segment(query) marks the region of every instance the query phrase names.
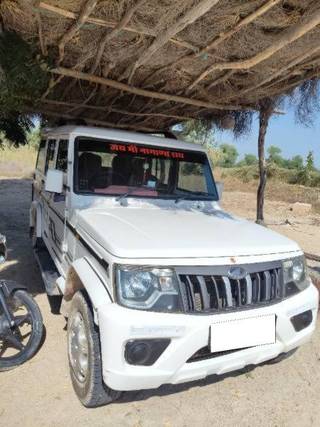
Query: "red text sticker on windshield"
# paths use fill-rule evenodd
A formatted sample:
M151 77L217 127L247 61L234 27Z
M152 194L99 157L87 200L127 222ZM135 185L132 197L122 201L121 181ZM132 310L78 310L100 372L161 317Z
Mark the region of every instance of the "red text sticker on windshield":
M136 145L111 144L109 148L113 151L120 152L126 152L135 154L150 155L158 157L160 157L178 159L184 159L184 153L180 152L177 152L169 150L157 149L145 147L141 147Z

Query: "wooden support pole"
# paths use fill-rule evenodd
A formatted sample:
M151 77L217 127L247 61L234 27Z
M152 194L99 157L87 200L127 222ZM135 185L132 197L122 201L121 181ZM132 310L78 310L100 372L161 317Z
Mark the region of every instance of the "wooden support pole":
M83 120L89 124L106 127L110 128L129 129L136 131L149 132L154 132L155 130L154 128L150 128L138 125L125 125L127 124L119 125L111 122L85 117L79 116L75 116L68 114L50 111L51 110L41 110L37 111L41 114L58 118L63 118L69 120ZM33 113L36 111L30 110L28 111Z
M191 105L204 108L211 110L228 110L226 111L245 110L247 111L252 109L251 107L235 105L221 105L186 97L159 92L152 91L139 88L122 83L117 81L70 69L62 67L58 67L50 71L54 74L71 77L115 88L116 89L149 98L161 99L162 100Z
M112 107L104 106L97 106L84 103L79 103L50 100L47 99L43 101L45 104L57 106L62 107L68 107L73 110L80 108L84 108L89 110L98 111L102 113L115 113L120 114L125 116L138 117L143 117L141 118L150 117L157 117L167 119L176 119L182 121L187 121L195 118L191 116L185 116L167 113L168 114L162 113L143 113L127 111L122 109ZM69 109L69 114L71 111Z
M265 138L270 118L272 114L273 108L273 102L269 100L266 100L260 109L259 116L259 125L258 148L259 170L259 184L257 194L257 209L256 222L260 224L264 224L264 196L267 177L267 172L265 156Z

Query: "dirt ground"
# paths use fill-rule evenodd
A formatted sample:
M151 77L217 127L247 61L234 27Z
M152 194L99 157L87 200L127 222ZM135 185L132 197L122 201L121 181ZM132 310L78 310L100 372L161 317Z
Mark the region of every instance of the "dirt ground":
M67 426L161 426L165 427L180 426L320 426L320 330L319 326L311 341L290 358L276 365L266 365L249 368L223 376L212 376L204 380L177 386L163 386L157 390L126 393L116 404L89 410L81 406L74 393L70 382L67 362L65 322L63 317L52 313L42 285L41 278L32 253L28 236L28 211L31 193L31 181L10 179L0 181L0 230L8 236L9 258L0 276L10 278L28 285L31 292L35 294L43 315L46 331L45 341L41 349L33 359L17 369L0 374L1 395L0 400L0 426ZM283 223L287 218L292 225L273 225L272 228L297 240L305 251L320 254L319 242L320 238L320 215L309 215L302 218L294 215L287 203L266 201L266 218L269 223ZM225 208L241 216L254 219L255 195L251 193L225 192L223 204ZM319 266L314 265L314 270L319 272Z

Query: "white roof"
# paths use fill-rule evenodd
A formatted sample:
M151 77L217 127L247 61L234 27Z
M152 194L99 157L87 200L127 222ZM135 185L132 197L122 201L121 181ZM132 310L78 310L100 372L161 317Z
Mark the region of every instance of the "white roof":
M66 125L44 132L45 137L54 137L65 135L94 137L95 138L108 139L125 142L130 142L138 144L147 144L155 146L197 151L206 151L204 147L200 145L192 143L188 143L181 140L177 140L172 138L166 138L159 136L155 136L145 133L141 133L104 128L87 126Z

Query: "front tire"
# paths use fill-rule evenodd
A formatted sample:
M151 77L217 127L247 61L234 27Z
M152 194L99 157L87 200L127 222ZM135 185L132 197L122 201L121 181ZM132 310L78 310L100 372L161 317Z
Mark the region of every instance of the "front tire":
M88 298L83 292L79 291L73 296L70 313L68 320L67 336L68 340L68 353L70 374L74 390L82 404L87 407L96 407L110 403L120 397L121 392L112 390L104 384L102 374L101 352L100 347L99 332L93 320L93 316Z

